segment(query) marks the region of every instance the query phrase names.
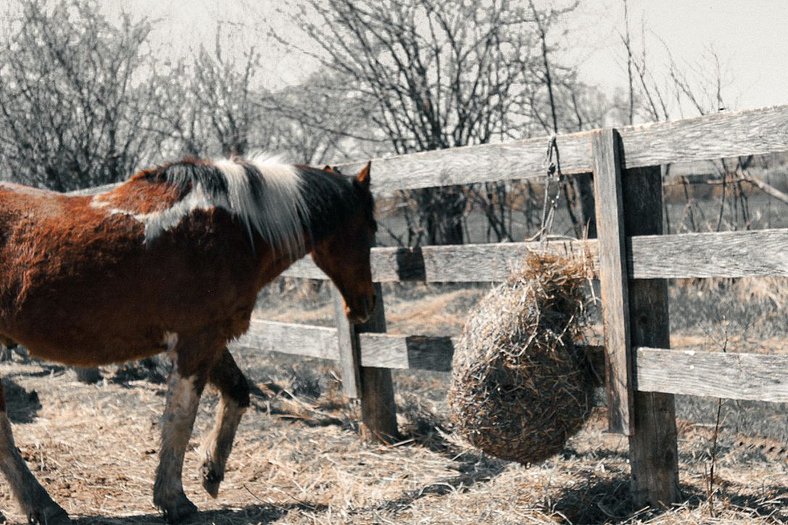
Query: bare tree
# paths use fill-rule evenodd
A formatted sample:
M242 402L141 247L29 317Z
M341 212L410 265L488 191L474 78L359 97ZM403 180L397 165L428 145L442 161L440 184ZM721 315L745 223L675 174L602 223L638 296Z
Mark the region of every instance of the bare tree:
M627 2L623 0L624 8L624 32L620 37L626 56L627 69L629 73L629 88L630 120L635 116L644 121L662 121L685 116L688 111L693 115L704 115L729 109L730 103L726 101L727 73L718 53L711 47L694 63L678 62L665 41L660 41L665 60L662 64L657 63L651 54L647 54L645 22L641 20L640 42L639 46L632 37L630 30L631 22ZM667 184L681 186L686 203L684 216L677 228L694 231L704 228L727 229L750 228L752 220L748 203L748 194L744 186L745 182L784 202L788 201L784 194L756 176L752 175L748 169L753 161L752 155L735 159L719 159L711 164L713 174L701 182L719 190L719 207L715 218L706 222L690 188L691 182L687 176L674 177L674 181ZM672 167L666 164L663 168L663 177L669 179ZM669 222L671 217L666 211L665 216ZM672 225L668 222L668 232Z
M294 16L303 29L301 35L278 35L281 41L319 60L323 67L348 80L345 92L365 101L371 110L369 117L390 144L391 151L401 154L518 138L529 135L534 126L531 104L537 98L533 95L543 84L543 63L535 50L540 48L533 12L520 2L505 0L455 2L447 0L307 0ZM413 225L415 242L442 243L460 243L464 242L463 217L470 205L467 192L460 188L441 188L412 192L420 215ZM558 9L540 13L540 23L547 28L559 14ZM498 191L489 191L485 188L477 193L484 202L487 195L494 196L489 209L501 202Z
M351 152L372 157L384 152L382 145L386 140L382 137L375 137L375 131L368 125L368 117L371 110L369 101L353 91L348 92L347 82L334 72L320 69L300 84L287 87L277 92L267 94L259 99L262 113L277 123L277 139L279 150L288 152L292 157L311 164L318 164L350 158Z
M9 168L9 176L27 183L63 191L115 181L125 178L153 149L151 135L140 131L146 127L156 86L141 81L140 74L149 58L144 45L151 28L149 21L123 17L119 25L113 25L101 15L95 1L60 1L50 8L45 0L21 0L22 9L17 18L8 21L7 38L0 46L0 157Z

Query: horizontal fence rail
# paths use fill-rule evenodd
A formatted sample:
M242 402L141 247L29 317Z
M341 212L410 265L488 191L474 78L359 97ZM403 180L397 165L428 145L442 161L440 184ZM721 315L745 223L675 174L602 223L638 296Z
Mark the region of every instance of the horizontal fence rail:
M788 402L788 355L765 355L745 353L721 352L712 352L690 349L668 350L637 347L636 360L637 390L745 400L756 400L774 402Z
M627 258L630 274L637 279L769 276L788 276L788 229L644 236L630 237L628 241ZM522 243L473 244L450 246L426 246L418 249L396 248L373 248L372 253L373 281L380 282L416 281L431 282L498 282L506 280L512 271L520 267L529 252L541 253L543 245L538 242ZM566 256L589 256L593 269L598 267L597 240L582 241L550 241L546 246L546 252ZM283 275L289 277L327 279L326 275L314 265L308 257L290 267Z
M690 119L619 128L618 132L627 148L622 160L623 169L628 169L680 162L690 162L770 153L788 150L788 105L731 113L722 113ZM447 149L373 160L372 183L373 191L383 193L400 190L541 177L545 175L544 163L547 137L503 144L490 144ZM592 172L591 131L557 136L563 174L573 174ZM344 172L351 173L361 168L364 162L339 165Z
M700 349L660 349L636 348L637 391L720 397L732 399L788 402L788 355L768 355L745 353L707 351ZM405 370L450 371L454 350L458 337L380 334L361 334L361 366ZM249 331L232 345L234 350L274 351L288 354L339 361L337 328L295 324L253 319Z

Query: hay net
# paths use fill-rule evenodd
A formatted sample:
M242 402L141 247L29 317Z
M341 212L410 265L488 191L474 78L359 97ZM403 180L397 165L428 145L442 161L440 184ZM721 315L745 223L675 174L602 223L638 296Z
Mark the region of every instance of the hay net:
M541 461L560 451L568 438L579 430L590 414L592 381L585 359L575 342L581 338L587 302L585 289L589 273L588 261L541 254L532 254L527 257L523 268L512 274L505 283L493 289L479 304L468 319L454 357L452 381L449 393L449 402L454 422L461 434L475 446L497 457L528 463Z

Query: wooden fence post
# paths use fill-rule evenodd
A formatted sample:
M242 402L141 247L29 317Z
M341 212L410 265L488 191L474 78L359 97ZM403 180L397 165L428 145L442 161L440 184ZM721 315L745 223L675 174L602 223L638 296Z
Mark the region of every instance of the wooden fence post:
M662 234L662 181L659 167L628 170L622 178L622 148L618 134L614 129L594 131L592 138L600 264L600 273L608 364L608 392L610 428L629 436L633 502L637 508L643 505L668 505L679 500L677 438L673 395L638 392L635 387L635 363L633 349L643 345L669 349L668 299L665 279L630 280L626 255L632 251L626 236Z
M666 506L679 501L681 497L678 481L677 433L674 398L672 394L636 391L634 395L634 423L635 433L629 438L632 479L632 495L636 508L646 504ZM638 279L629 282L630 331L632 348L647 347L670 349L670 339L667 279ZM626 170L623 180L624 208L624 227L628 236L663 234L662 180L660 166Z
M373 437L388 442L398 439L399 434L396 419L396 407L394 397L394 391L391 368L366 367L362 366L360 370L361 382L361 405L363 430ZM385 310L382 289L380 283L375 283L376 304L371 318L366 322L356 326L357 333L382 333L386 332Z
M399 436L396 420L396 409L391 369L361 366L359 333L381 333L386 331L386 325L382 289L380 283L375 283L376 304L371 318L363 324L354 325L350 323L344 313L342 296L335 288L333 289L341 371L344 391L350 398L360 398L361 406L362 434L383 441L393 441Z
M596 205L599 263L599 276L603 309L604 330L607 364L607 386L609 430L631 436L635 431L632 415L634 408L633 364L630 339L628 276L626 261L626 241L624 227L623 194L621 183L621 162L616 131L610 129L594 131L592 138L592 147L594 167L594 184Z

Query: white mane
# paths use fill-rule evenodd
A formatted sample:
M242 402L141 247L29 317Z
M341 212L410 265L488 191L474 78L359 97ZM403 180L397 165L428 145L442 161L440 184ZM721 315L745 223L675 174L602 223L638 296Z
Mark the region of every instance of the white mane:
M227 182L227 203L220 202L215 205L228 209L242 220L251 235L253 229L275 249L284 250L290 254L300 253L304 247L302 218L307 217L306 205L300 188L301 178L294 166L282 163L278 157L258 155L246 161L259 172L262 183L262 191L257 195L251 186L244 166L233 160L225 159L214 161L214 165L224 174Z

